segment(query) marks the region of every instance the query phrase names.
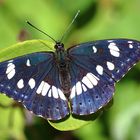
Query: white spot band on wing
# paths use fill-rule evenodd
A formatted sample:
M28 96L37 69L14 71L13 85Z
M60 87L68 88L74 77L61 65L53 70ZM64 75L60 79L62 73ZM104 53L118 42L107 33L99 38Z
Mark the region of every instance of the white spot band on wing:
M36 93L42 95L42 96L46 96L47 94L48 97L52 97L56 99L61 98L62 100L66 100L66 98L63 92L58 88L52 85L49 85L47 82L43 81L42 81L39 86L37 90L36 89Z
M95 87L93 86L97 86L99 79L99 78L95 76L95 75L91 73L87 73L86 76L83 77L81 81L79 81L76 83L75 84L72 88L71 91L70 97L71 99L74 98L74 97L79 95L87 91L89 87L89 89L91 89Z

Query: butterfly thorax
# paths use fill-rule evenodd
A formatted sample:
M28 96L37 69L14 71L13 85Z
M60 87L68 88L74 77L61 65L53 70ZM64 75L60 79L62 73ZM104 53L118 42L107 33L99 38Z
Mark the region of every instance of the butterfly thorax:
M55 51L56 63L59 70L59 78L61 86L63 91L67 98L68 96L69 98L70 92L70 84L71 86L70 81L69 66L69 62L67 56L67 52L65 51L63 43L61 43L57 42L55 46L56 52Z

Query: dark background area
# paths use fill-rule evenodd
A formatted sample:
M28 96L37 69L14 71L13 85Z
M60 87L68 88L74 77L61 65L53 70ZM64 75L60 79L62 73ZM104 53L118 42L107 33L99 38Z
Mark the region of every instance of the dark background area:
M66 47L79 43L100 39L123 38L128 38L140 40L140 0L85 0L87 1L73 0L69 1L63 0L23 0L25 1L17 0L0 0L0 48L5 48L18 42L30 39L41 39L50 40L50 39L28 26L25 21L28 20L39 27L57 40L59 40L64 32L65 29L68 25L77 11L77 10L81 10L80 14L73 25L69 33L65 38L64 42ZM0 110L0 140L76 140L140 140L140 64L137 64L116 86L113 106L108 110L103 112L101 116L93 122L77 130L65 132L56 130L45 120L41 118L30 115L30 113L21 107L16 105L13 100L0 94L0 101L1 105ZM8 107L2 107L2 105L6 106Z

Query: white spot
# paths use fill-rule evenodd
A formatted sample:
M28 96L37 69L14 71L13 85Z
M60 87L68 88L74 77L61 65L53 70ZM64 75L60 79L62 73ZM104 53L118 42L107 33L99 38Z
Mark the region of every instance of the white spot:
M72 88L70 96L71 99L75 97L76 95L76 89L75 84Z
M117 70L116 73L119 73L120 71L121 70Z
M125 66L124 65L124 63L121 63L121 67Z
M132 41L128 41L128 43L132 44L134 42Z
M95 75L91 73L88 73L87 76L88 78L93 84L95 87L98 83L98 80L97 80Z
M109 43L113 42L113 40L108 40Z
M92 47L94 52L95 54L97 52L97 48L95 46Z
M16 73L14 68L11 72L10 70L10 73L8 73L7 77L9 80L14 77L15 73Z
M129 58L125 61L129 62L130 60L130 58Z
M31 66L30 60L28 58L26 64L27 66Z
M113 42L109 44L108 48L115 51L120 51L118 47L117 47L115 43L113 43Z
M116 56L114 57L119 57L120 55L120 53L116 51L112 50L110 50L111 55Z
M47 93L50 87L50 85L48 83L44 82L43 88L41 94L42 96L46 96Z
M43 81L42 81L39 86L36 92L38 94L40 94L41 93L45 82Z
M2 84L0 84L1 87L4 87L4 85Z
M17 86L20 90L21 89L24 87L24 83L23 79L20 79L17 84Z
M103 75L103 67L99 65L96 66L96 71L101 75Z
M10 79L14 77L15 73L15 65L14 64L10 62L11 63L8 63L6 72L8 80L9 79ZM11 61L12 61L12 60L11 59Z
M7 89L10 89L10 86L7 86Z
M114 64L108 61L107 62L107 66L109 70L114 70L115 67Z
M128 41L129 45L129 48L132 49L133 49L133 44L132 46L133 41Z
M82 81L89 89L93 88L93 85L89 80L87 76L84 76L82 80Z
M51 97L52 95L51 88L48 93L48 97Z
M66 98L61 90L58 88L58 92L61 99L66 100Z
M81 82L79 80L76 84L76 87L77 95L80 95L82 92Z
M52 86L52 93L54 98L58 98L58 92L56 87L54 86Z
M9 63L13 62L13 59L8 61Z
M86 92L87 90L87 89L83 83L82 85L83 91Z
M116 56L114 57L119 57L120 56L120 52L118 51L120 51L118 47L117 47L115 43L111 42L113 43L110 43L108 47L110 50L111 55Z
M7 74L13 70L14 68L15 70L15 65L12 63L8 63L6 73Z
M9 62L7 65L7 67L11 65L15 65L10 61Z
M28 83L31 89L33 89L35 86L35 80L32 78L31 78Z
M129 44L129 48L132 49L133 47L133 45L131 44Z
M93 75L95 74L89 73L99 81L100 80L97 76Z

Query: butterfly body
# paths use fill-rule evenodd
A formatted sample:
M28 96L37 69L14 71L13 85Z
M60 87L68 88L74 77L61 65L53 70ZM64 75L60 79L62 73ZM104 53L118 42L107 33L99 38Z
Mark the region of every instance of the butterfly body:
M89 115L94 113L106 106L113 97L115 89L115 83L121 79L130 69L134 64L140 60L140 42L135 40L125 39L113 39L111 40L101 40L84 43L74 46L66 50L64 49L64 45L60 42L56 42L55 47L55 52L37 52L17 57L0 63L0 92L4 93L8 96L16 100L21 102L27 109L31 111L35 114L43 117L49 120L59 120L64 118L70 114L79 115L77 116L85 115Z
M68 58L66 50L64 48L64 44L59 42L57 42L55 46L56 51L55 52L56 65L57 65L59 72L59 78L60 82L63 92L67 98L69 97L71 89L70 75L69 72L69 58Z

